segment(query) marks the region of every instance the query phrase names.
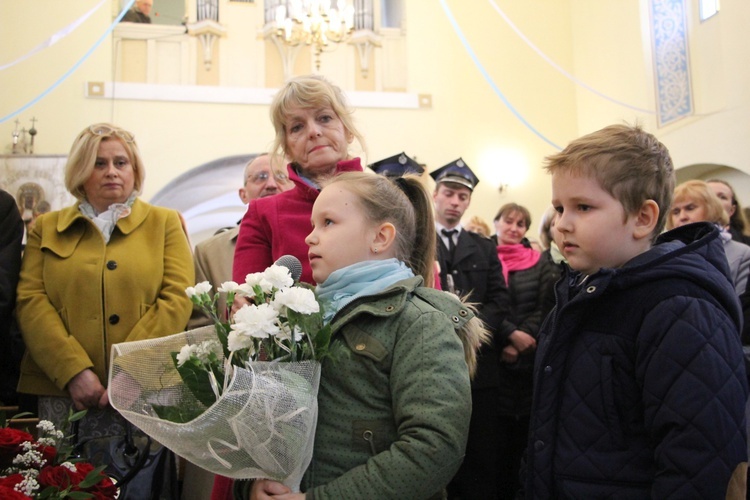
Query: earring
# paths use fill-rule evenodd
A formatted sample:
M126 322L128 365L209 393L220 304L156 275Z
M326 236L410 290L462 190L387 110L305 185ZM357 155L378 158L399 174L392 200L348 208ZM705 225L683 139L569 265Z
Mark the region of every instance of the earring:
M376 247L374 248L373 248L372 252L376 254L378 253L378 248Z

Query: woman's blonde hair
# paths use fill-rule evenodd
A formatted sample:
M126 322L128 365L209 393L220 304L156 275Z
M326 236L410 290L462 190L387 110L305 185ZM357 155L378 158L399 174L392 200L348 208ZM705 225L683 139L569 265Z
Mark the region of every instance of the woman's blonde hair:
M79 200L85 200L86 196L83 186L92 175L100 145L102 141L117 140L121 143L126 151L134 173L134 192L140 192L145 178L145 171L143 161L133 135L129 132L112 124L104 123L98 123L87 127L79 133L72 146L66 163L64 181L67 190Z
M488 223L483 219L479 216L475 215L469 219L465 226L467 230L480 234L486 237L491 237L492 231Z
M309 109L313 108L330 107L342 122L347 135L356 139L364 152L365 142L363 137L354 124L352 115L353 111L348 106L344 95L341 89L320 75L308 75L294 78L287 81L274 97L270 109L270 115L275 131L275 137L271 149L271 153L276 156L286 157L293 161L286 146L286 124L292 108L297 107Z
M729 218L720 201L713 191L706 182L699 180L690 180L680 184L675 188L672 205L681 201L690 200L704 207L705 211L706 221L726 226L729 222ZM667 229L673 229L674 225L670 209L670 214L667 220Z
M389 222L396 228L396 258L403 261L416 275L421 275L424 279L425 286L432 287L434 283L434 277L436 234L431 197L427 191L416 176L399 177L392 180L386 177L359 172L348 172L334 177L327 185L343 183L345 188L357 197L368 220L374 224Z

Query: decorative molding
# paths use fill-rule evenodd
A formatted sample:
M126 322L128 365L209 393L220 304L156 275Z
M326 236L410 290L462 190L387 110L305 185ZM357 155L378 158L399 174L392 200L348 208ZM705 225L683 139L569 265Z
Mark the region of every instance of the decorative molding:
M694 113L689 62L687 20L685 0L651 0L651 22L657 105L657 114L659 126L664 126L691 115Z
M103 92L90 93L88 82L85 82L85 94L87 98L96 99L161 101L168 102L192 102L201 103L269 105L278 89L273 88L219 87L188 85L165 85L138 83L114 82L103 82ZM346 95L350 105L357 108L420 109L420 104L419 94L399 92L375 92L347 91ZM102 82L94 82L101 86Z
M215 40L226 34L226 28L217 22L212 20L207 19L193 23L187 24L188 33L192 36L198 37L203 48L203 54L204 64L206 71L210 71L212 63L213 45Z
M382 36L377 34L370 30L356 30L348 41L348 44L356 46L358 56L359 58L361 71L363 78L367 78L369 71L369 64L370 56L374 47L382 47Z

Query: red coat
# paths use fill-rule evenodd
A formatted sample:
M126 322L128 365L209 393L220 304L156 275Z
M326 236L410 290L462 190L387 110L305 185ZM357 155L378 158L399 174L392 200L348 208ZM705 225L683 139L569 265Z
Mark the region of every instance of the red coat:
M308 259L308 247L304 240L311 231L311 215L313 205L320 191L310 186L301 179L290 165L288 169L290 179L294 182L296 188L276 195L251 201L247 211L242 219L234 256L233 271L233 280L239 283L244 283L246 274L263 271L283 255L291 255L299 258L303 269L300 281L313 284L312 272ZM342 161L337 164L337 173L356 171L362 171L360 158Z

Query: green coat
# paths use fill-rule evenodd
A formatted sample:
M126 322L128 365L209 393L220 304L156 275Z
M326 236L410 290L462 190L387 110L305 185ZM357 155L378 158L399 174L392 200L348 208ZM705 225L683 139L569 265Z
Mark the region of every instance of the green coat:
M319 396L319 412L313 459L301 485L308 499L376 498L423 499L439 494L458 469L463 458L471 413L470 381L461 342L455 331L474 315L449 293L421 287L422 279L418 277L402 281L377 295L358 299L344 307L332 320L334 360L327 359L323 362Z
M27 349L21 368L19 392L53 396L68 396L65 386L75 375L88 368L94 369L103 385L107 385L110 350L112 344L173 334L183 330L190 316L192 305L184 290L194 284L194 272L190 248L176 211L152 206L136 198L130 215L119 220L107 245L97 227L74 206L40 216L28 236L18 288L17 317Z

